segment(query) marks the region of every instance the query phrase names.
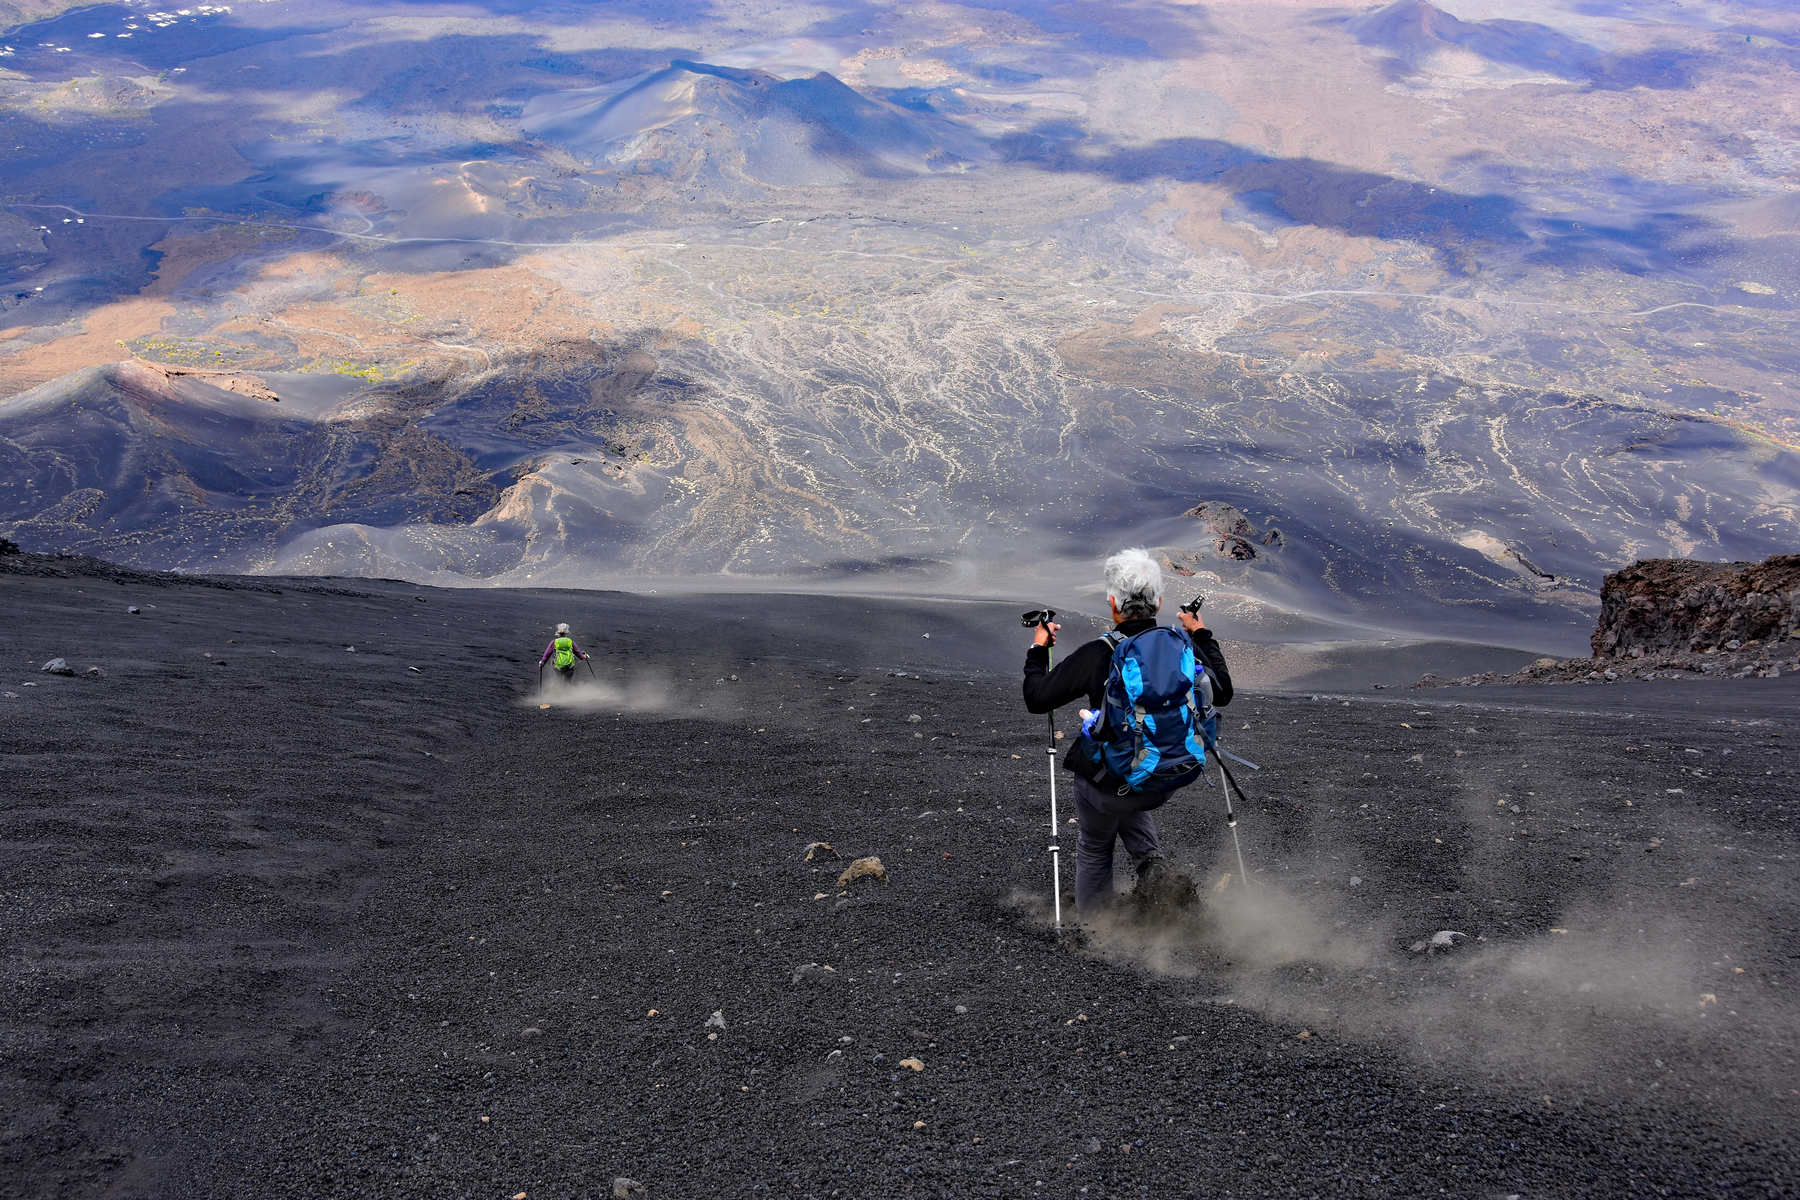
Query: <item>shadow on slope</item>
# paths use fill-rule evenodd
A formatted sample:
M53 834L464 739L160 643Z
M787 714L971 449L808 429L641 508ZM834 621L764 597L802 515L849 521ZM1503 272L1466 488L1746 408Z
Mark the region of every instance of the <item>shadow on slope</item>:
M1450 273L1467 276L1491 269L1496 256L1516 257L1563 270L1614 269L1630 274L1690 275L1725 252L1728 242L1719 223L1682 212L1651 211L1625 224L1616 220L1593 223L1535 209L1516 195L1503 192L1472 193L1314 159L1273 157L1218 138L1169 137L1143 146L1119 147L1095 142L1079 127L1057 122L1000 138L995 145L1007 160L1050 172L1091 174L1127 184L1166 180L1216 185L1260 223L1311 225L1353 236L1414 243L1433 250Z
M1666 90L1689 87L1700 54L1671 46L1629 55L1610 54L1546 25L1522 20L1463 20L1423 0L1402 0L1342 22L1359 43L1390 52L1390 74L1398 79L1425 70L1433 56L1453 47L1499 65L1579 82L1604 91L1641 87Z
M275 29L191 62L179 84L121 76L132 64L111 56L149 45L148 35L88 40L42 65L37 86L68 85L32 111L0 111L0 140L9 146L8 193L18 204L4 207L31 228L47 225L47 253L25 255L0 283L7 296L5 324L55 325L143 288L159 265L152 247L172 230L240 224L298 231L314 249L333 241L366 248L387 241L474 240L565 241L580 231L619 225L628 206L620 195L560 171L516 168L534 161L538 148L491 132L514 123L525 99L571 83L622 80L680 52L677 48L559 51L538 35L444 35L425 40L400 37L344 45L339 24ZM347 95L328 138L280 96L310 97L324 87ZM442 256L411 260L399 253L384 269L445 270ZM519 247L497 244L481 247L490 262L511 259ZM79 224L63 205L92 214ZM481 79L478 90L458 85L456 79Z
M141 554L173 562L238 557L246 543L268 543L317 497L317 483L344 450L340 436L297 413L289 414L267 400L236 394L194 379L173 379L139 362L85 370L0 403L0 517L29 540L78 550L133 543Z

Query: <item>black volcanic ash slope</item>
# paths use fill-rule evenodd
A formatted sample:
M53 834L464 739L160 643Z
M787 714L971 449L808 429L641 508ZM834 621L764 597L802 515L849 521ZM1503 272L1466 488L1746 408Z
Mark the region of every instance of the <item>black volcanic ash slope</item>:
M333 456L335 436L292 409L189 379L174 379L145 364L125 363L86 370L9 401L0 412L0 517L23 541L86 549L94 536L135 544L139 553L177 563L219 554L223 542L274 544L295 514L317 499L316 476Z
M1016 660L1018 629L980 609L794 599L714 601L565 593L442 592L377 581L190 580L12 558L0 579L0 739L6 894L0 1087L10 1100L0 1162L7 1196L599 1195L627 1175L654 1197L1185 1194L1200 1180L1216 1195L1787 1194L1800 1187L1794 1144L1794 888L1793 688L1681 689L1652 709L1540 709L1240 697L1228 733L1263 762L1241 828L1268 903L1244 909L1208 892L1213 923L1148 931L1114 926L1062 947L1045 935L1041 723L1017 711L1015 667L954 671L937 646L982 635ZM538 708L525 689L545 629L572 620L602 672L581 707ZM1220 846L1214 796L1201 789L1164 813L1171 849L1206 869ZM802 861L812 840L883 857L892 882L835 887L839 864ZM1437 929L1469 935L1447 955L1407 949ZM53 652L104 677L39 675Z
M352 390L343 380L188 371L132 361L87 370L32 390L0 406L0 520L23 545L75 551L124 551L133 559L201 568L264 566L294 536L323 523L469 522L494 503L500 490L467 456L422 425L400 397L354 418L319 419Z

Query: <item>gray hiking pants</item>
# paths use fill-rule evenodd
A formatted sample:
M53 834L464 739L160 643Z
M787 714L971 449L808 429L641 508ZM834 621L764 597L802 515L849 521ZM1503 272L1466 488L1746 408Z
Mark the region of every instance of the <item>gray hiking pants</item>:
M1115 839L1122 842L1135 867L1141 867L1146 860L1161 857L1153 810L1166 802L1170 793L1119 796L1105 792L1077 776L1073 781L1078 831L1076 861L1076 908L1085 913L1104 905L1113 896L1113 848Z

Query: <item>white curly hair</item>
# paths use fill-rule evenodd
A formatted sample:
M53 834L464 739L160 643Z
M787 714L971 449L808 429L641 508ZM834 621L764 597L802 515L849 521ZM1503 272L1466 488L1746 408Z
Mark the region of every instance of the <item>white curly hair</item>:
M1163 592L1163 574L1159 564L1145 548L1124 548L1106 559L1103 570L1105 587L1109 600L1123 616L1140 618L1153 616L1160 606Z

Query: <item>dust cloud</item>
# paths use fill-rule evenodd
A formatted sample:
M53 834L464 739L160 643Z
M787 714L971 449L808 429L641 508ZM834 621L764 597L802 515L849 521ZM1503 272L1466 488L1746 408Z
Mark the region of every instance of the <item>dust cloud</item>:
M1742 967L1755 940L1750 932L1697 927L1680 916L1606 893L1569 904L1553 928L1533 933L1485 933L1474 919L1448 949L1428 945L1440 923L1406 917L1400 903L1385 904L1378 915L1345 903L1341 893L1280 882L1320 877L1306 861L1276 862L1246 887L1228 850L1208 872L1197 873L1198 902L1185 912L1149 917L1125 903L1081 924L1081 946L1088 955L1193 983L1195 1004L1238 1006L1316 1038L1381 1043L1439 1066L1475 1067L1548 1094L1591 1090L1676 1088L1715 1098L1784 1096L1797 1010ZM1049 919L1046 902L1019 897L1013 906L1029 919ZM1484 896L1481 879L1465 880L1466 893Z
M663 676L644 675L624 680L600 680L594 678L563 684L562 680L545 680L544 685L518 698L518 707L525 709L563 709L570 712L672 712L688 709L704 714L707 710L697 703L684 703L675 689L675 684Z

